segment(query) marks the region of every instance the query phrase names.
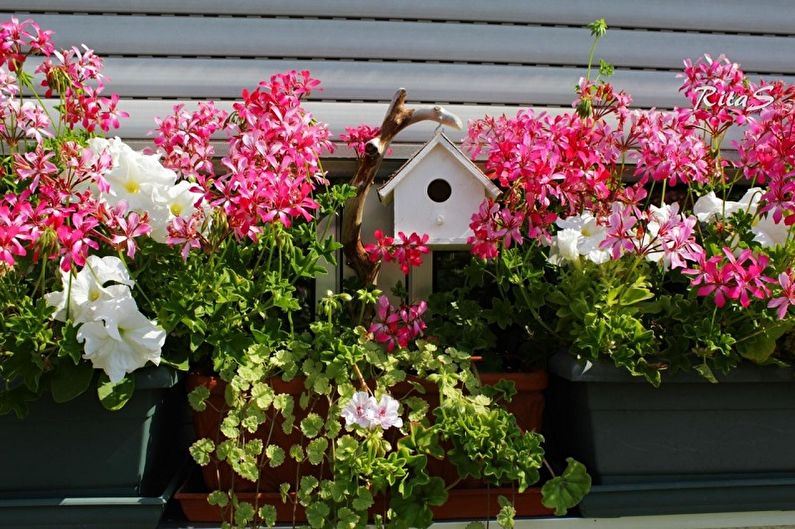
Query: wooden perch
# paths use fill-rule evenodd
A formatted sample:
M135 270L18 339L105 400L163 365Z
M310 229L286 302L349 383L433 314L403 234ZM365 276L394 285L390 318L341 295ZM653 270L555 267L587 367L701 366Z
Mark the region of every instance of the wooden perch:
M379 263L371 263L361 240L361 229L364 205L377 173L390 144L397 134L410 125L423 121L434 121L460 130L463 126L460 119L440 106L416 109L405 107L406 90L400 87L394 96L381 126L379 136L369 141L365 146L365 152L359 161L357 170L350 183L357 188L357 194L345 204L343 215L342 241L347 264L355 271L363 285L375 284L379 271Z

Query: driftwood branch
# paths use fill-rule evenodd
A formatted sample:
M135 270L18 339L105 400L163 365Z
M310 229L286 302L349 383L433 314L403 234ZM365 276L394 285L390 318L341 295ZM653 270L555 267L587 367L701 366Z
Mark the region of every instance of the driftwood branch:
M412 124L424 121L432 121L458 129L462 129L462 122L458 117L439 106L416 109L405 107L406 90L402 88L395 93L381 126L380 135L366 143L364 155L360 158L357 169L351 183L357 189L357 194L345 204L343 217L342 241L347 264L355 271L360 281L366 285L374 284L378 278L379 264L370 261L361 239L361 229L364 205L386 152L394 137L401 131Z

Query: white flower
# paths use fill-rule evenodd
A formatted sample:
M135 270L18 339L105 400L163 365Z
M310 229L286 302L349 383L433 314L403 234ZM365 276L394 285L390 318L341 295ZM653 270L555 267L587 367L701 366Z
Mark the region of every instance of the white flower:
M764 191L761 187L749 188L739 201L724 201L716 197L715 193L711 192L699 198L694 205L694 211L700 222L711 222L718 218L727 218L739 211L743 211L751 215L756 215L761 196ZM755 239L762 247L772 247L784 244L788 237L788 227L782 222L777 224L769 215L765 214L754 218L751 229Z
M91 361L94 368L101 369L106 373L112 383L117 383L128 373L132 372L150 362L156 365L160 364L161 350L166 338L166 332L139 312L134 300L130 297L117 300L112 309L97 316L104 321L93 321L82 324L77 333L77 339L80 344L85 342L83 358Z
M395 399L388 395L383 395L376 405L373 414L371 421L370 428L374 428L375 426L379 426L383 429L387 429L391 427L399 428L403 426L403 421L398 412L399 406L399 402Z
M87 258L85 267L74 276L69 272L61 271L63 291L48 293L44 297L48 305L56 309L53 318L59 321L65 321L67 317L66 303L69 299L68 315L76 324L95 320L97 311L101 309L103 304L125 297L131 297L130 290L134 283L122 261L118 257L110 256L102 258L92 255ZM112 286L107 283L118 283Z
M777 224L770 215L765 214L764 216L755 219L751 228L752 233L755 235L753 240L760 243L760 245L766 248L785 244L789 235L789 227L782 220Z
M97 155L105 152L110 153L114 166L118 164L119 153L125 145L119 137L116 137L109 139L98 137L90 138L87 142L89 147L93 153Z
M754 187L756 188L749 188L737 203L739 205L739 209L753 215L756 214L759 202L764 191L762 188Z
M342 410L341 415L345 421L348 428L357 425L364 428L369 428L374 410L377 404L374 398L370 396L365 392L360 391L356 393Z
M155 192L164 193L176 184L177 176L175 172L164 167L159 160L159 155L147 155L140 151L136 151L117 138L109 141L95 141L89 145L96 153L104 149L109 151L113 160L113 168L104 176L110 187L109 193L102 196L112 207L122 201L126 202L129 209L141 212L151 212L155 207Z
M356 392L340 414L346 422L346 427L350 428L355 425L372 430L378 427L385 429L393 427L399 428L403 426L403 421L398 412L400 402L388 395L383 395L379 401L365 392Z
M591 212L587 211L580 215L561 219L555 222L561 230L555 236L548 260L554 264L561 264L567 261L578 261L580 256L584 256L589 260L597 264L605 263L611 257L607 251L600 249L600 244L605 238L605 228L599 225Z
M698 198L694 205L693 211L700 222L709 222L714 221L717 217L727 218L739 211L744 211L752 215L755 214L763 191L762 188L754 187L756 188L749 188L739 201L724 201L717 197L713 191L703 196Z
M203 195L190 190L195 187L191 182L183 181L169 188L156 190L154 196L154 207L150 215L150 224L152 228L151 238L160 243L166 243L168 235L168 227L175 217L189 218L195 211L197 202L202 200Z
M724 216L728 217L740 209L740 205L738 202L724 201L718 198L713 191L697 199L692 210L700 222L713 222L717 217Z

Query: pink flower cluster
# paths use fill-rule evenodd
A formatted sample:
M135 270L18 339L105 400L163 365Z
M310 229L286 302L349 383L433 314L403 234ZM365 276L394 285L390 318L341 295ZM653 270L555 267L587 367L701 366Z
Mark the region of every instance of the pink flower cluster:
M12 73L20 70L29 55L43 55L48 56L52 54L54 49L51 39L53 32L49 30L43 30L31 19L20 21L17 17L13 17L9 20L0 24L0 66L6 66Z
M633 147L629 157L636 162L635 175L639 176L641 184L645 184L650 179L657 182L668 181L669 185L697 183L707 184L712 176L713 162L709 152L709 148L703 139L701 132L692 122L688 122L689 116L687 112L666 113L655 111L632 112L627 142Z
M384 261L388 262L397 261L404 274L408 274L411 268L420 266L422 262L422 256L430 251L426 244L429 238L427 234L420 235L416 233L408 235L402 232L397 233L401 242L396 243L393 237L385 236L382 230L377 230L373 233L376 239L376 244L367 244L364 248L372 262Z
M659 208L654 206L642 211L636 206L616 203L607 219L605 239L599 247L609 251L613 259L617 259L626 253L642 256L651 261L658 262L673 269L686 267L688 261L693 262L701 260L706 251L696 242L695 230L698 220L693 216L686 217L679 213L679 207L676 203Z
M500 209L499 205L490 198L481 203L478 213L473 214L470 225L474 235L468 238L467 242L471 247L472 253L482 259L493 259L498 256L500 243L507 249L513 244L520 245L525 241L521 231L525 218L522 212L513 213L508 209Z
M795 306L795 279L793 276L793 271L790 269L779 274L778 281L781 291L780 296L770 300L767 307L776 309L778 318L784 320L790 307Z
M91 189L107 190L108 184L104 177L114 164L109 152L96 153L72 140L44 143L44 138L53 138L56 127L43 107L32 101L21 102L18 96L22 88L33 90L32 76L24 71L24 64L31 55L46 56L36 72L44 74L43 86L47 87L47 94L58 93L65 100L58 113L60 124L70 128L81 125L88 133L99 127L105 130L118 125L118 118L124 114L116 109L117 96L99 97L103 88L102 61L89 49L56 51L51 42L52 31L42 31L34 21L13 19L0 24L0 138L10 149L10 174L3 175L10 186L0 198L0 265L13 268L20 258L59 260L62 271L84 266L89 253L105 245L134 257L137 238L149 233L148 217L128 212L124 202L111 209L97 199Z
M191 113L185 110L182 104L174 105L173 114L163 119L155 118L158 133L153 141L162 156L161 161L164 166L180 173L187 179L194 179L203 184L205 176L214 176L214 170L212 162L215 152L211 139L223 126L228 114L224 111L215 107L214 102L200 102L196 111Z
M365 147L366 143L380 135L380 128L363 124L356 127L346 127L345 129L346 133L340 134L340 140L346 143L350 149L354 151L361 158L365 153Z
M748 81L737 63L733 63L722 55L716 60L706 54L704 58L693 63L689 58L684 61L684 73L678 75L685 79L680 89L692 104L691 112L696 121L702 122L712 135L722 134L732 124L744 124L748 116L748 109L758 102L754 97L754 88Z
M319 81L311 77L309 71L276 74L252 91L243 90L242 100L233 104L233 113L229 116L209 103L201 104L196 112L187 113L180 104L175 108L173 115L157 122L155 142L167 165L181 173L182 177L198 183L210 206L223 212L230 230L238 239L249 238L255 241L267 223L278 222L289 228L296 218L311 220L315 209L319 207L312 197L316 184L326 182L318 161L322 152L333 150L327 126L314 121L311 115L302 106L302 99L319 86ZM201 218L195 218L171 227L171 244L184 244L182 250L201 247ZM228 139L229 151L221 161L227 172L216 176L210 160L213 151L210 139L217 132L223 132Z
M470 123L465 144L474 158L485 148L487 154L485 166L490 177L497 180L506 193L503 203L512 211L523 211L530 238L548 236L548 229L561 213L568 215L602 202L610 197L608 185L611 175L610 169L619 159L622 138L620 132L612 129L603 121L580 117L575 114L552 116L544 113L536 115L531 109L522 110L514 117L485 118Z
M376 316L368 331L373 334L375 341L386 345L388 352L392 352L395 348L407 348L411 342L422 335L426 325L422 318L427 308L427 303L423 301L412 305L402 305L398 307L392 305L387 296L381 295L377 303Z
M718 255L707 258L703 256L696 269L686 269L682 272L693 277L690 285L699 287L697 293L700 296L714 295L714 301L717 307L724 307L728 300L737 300L744 307L749 307L752 298L767 299L771 293L767 285L776 281L763 274L769 263L769 258L763 254L757 255L748 249L742 251L738 257L733 254L731 248L723 248L723 255Z
M399 402L389 395L385 394L379 400L365 392L361 391L356 393L341 411L341 415L349 429L355 425L370 430L380 428L385 430L392 427L400 428L404 425L399 413Z
M128 117L127 113L118 109L119 98L116 94L106 97L101 95L104 90L104 77L102 73L102 59L83 44L82 49L75 47L61 51L53 51L35 71L44 75L41 85L46 88L45 96L51 97L55 92L62 97L64 109L63 115L66 125L71 129L79 125L89 132L93 132L97 127L106 132L113 128L118 128L120 118Z
M774 103L762 110L759 116L750 117L748 127L738 146L740 165L746 177L756 183L768 183L768 188L761 198L762 205L760 212L771 212L776 223L783 217L787 225L795 224L795 86L785 86L778 82L771 93L775 98Z

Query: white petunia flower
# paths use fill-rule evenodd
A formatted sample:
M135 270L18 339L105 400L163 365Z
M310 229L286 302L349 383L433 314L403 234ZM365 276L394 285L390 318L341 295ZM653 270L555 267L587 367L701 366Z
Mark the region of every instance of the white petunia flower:
M74 276L69 272L61 271L63 291L45 294L44 298L48 305L56 309L53 318L59 321L65 321L67 317L67 298L69 302L68 316L76 323L80 323L96 320L95 314L103 304L120 298L127 297L131 299L130 288L134 283L122 261L115 256L100 257L92 255L87 258L85 267ZM118 283L113 285L107 283Z
M753 240L760 243L763 247L767 248L785 244L788 238L790 227L785 224L782 218L779 224L775 222L771 216L766 214L755 219L751 228L752 233L755 235Z
M717 197L713 191L697 199L692 210L700 222L711 222L720 217L728 217L741 209L739 202L728 201L724 201Z
M600 249L600 245L605 238L605 228L599 225L593 214L587 211L580 215L570 217L556 221L556 225L561 229L553 239L550 255L548 259L551 263L559 265L568 261L578 261L580 256L584 256L589 260L597 264L602 264L610 259L609 252Z
M106 304L107 312L97 314L101 320L84 323L77 332L78 343L85 343L83 358L91 361L94 368L101 369L106 373L112 383L117 383L128 373L132 372L150 362L159 366L161 355L161 350L166 338L166 331L139 312L134 300L130 297L119 300L111 307Z
M195 186L191 182L183 181L169 188L156 190L153 201L154 207L150 214L150 224L152 228L151 239L165 244L168 236L168 227L175 217L189 218L196 210L195 205L202 200L203 195L190 190Z
M109 151L113 159L113 168L104 176L111 188L107 194L101 195L112 207L124 200L130 210L142 212L151 212L155 207L155 193L164 193L176 184L177 176L175 172L164 167L159 160L159 155L150 155L134 150L117 138L109 141L95 141L89 145L96 152L100 152L104 149Z
M749 188L739 201L724 201L716 197L715 193L711 192L699 198L694 205L694 211L700 222L711 222L719 218L727 218L739 211L743 211L751 215L756 215L761 196L764 191L761 187ZM788 228L783 222L777 223L767 214L754 218L751 231L754 235L754 240L758 242L764 247L773 247L785 243L788 236Z

